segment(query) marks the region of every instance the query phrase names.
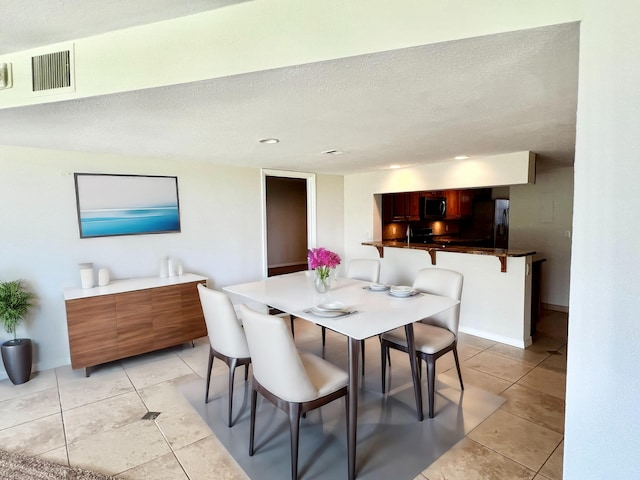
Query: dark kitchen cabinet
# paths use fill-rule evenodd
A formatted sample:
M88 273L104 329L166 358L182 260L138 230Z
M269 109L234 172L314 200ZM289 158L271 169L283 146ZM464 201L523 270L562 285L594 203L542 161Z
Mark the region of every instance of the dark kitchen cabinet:
M490 198L490 189L464 189L460 190L448 190L444 192L447 203L445 219L459 219L472 217L473 213L473 205L474 199L478 198L479 199Z
M473 213L473 206L474 192L471 190L459 190L459 209L461 217L471 217Z
M392 223L394 215L394 194L382 194L382 220L384 224Z
M382 199L383 219L384 223L408 221L416 221L420 220L420 202L421 192L400 192L402 193L385 194Z
M459 199L460 195L460 190L445 190L446 206L446 212L445 219L455 219L461 217L460 210L460 203Z
M448 190L444 192L447 203L446 212L446 219L455 219L471 217L473 213L473 206L474 190Z

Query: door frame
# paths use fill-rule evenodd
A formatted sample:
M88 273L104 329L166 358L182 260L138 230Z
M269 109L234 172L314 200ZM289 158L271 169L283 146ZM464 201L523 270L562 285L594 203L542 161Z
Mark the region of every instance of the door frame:
M307 248L315 248L317 240L317 234L316 195L316 175L312 173L266 169L261 169L261 188L262 226L262 263L263 277L267 279L268 273L267 225L266 202L266 177L274 177L297 178L306 180L307 208Z

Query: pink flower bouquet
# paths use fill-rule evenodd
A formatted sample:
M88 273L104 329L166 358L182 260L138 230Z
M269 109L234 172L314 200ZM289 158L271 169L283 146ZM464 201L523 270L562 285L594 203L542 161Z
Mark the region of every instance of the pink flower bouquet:
M321 247L308 250L308 260L309 268L316 270L316 273L320 279L324 280L328 278L330 273L330 270L336 267L341 263L341 259L339 255L327 249Z

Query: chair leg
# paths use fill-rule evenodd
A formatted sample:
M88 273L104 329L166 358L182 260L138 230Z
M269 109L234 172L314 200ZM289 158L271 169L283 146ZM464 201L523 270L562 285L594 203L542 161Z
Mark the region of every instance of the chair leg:
M433 418L434 416L435 385L435 361L433 356L428 356L426 360L427 366L427 380L428 384L429 406L429 418Z
M229 372L228 403L228 427L232 427L232 416L233 394L233 390L235 371L237 364L237 358L230 358Z
M461 388L461 390L464 390L464 388L459 361L458 355L456 346L455 348L454 346L453 351L454 357L458 374L459 379Z
M214 359L213 352L210 346L208 363L207 376L206 388L205 395L205 404L207 404L209 399L209 393L211 378L212 367Z
M387 357L388 365L391 366L391 363L390 350L387 350ZM382 336L380 333L378 336L380 343L382 343ZM383 360L382 358L383 362L384 362L384 357Z
M291 470L292 480L297 480L298 452L299 433L300 413L300 404L296 403L289 403L289 412L291 444Z
M257 395L257 391L252 388L251 397L251 401L250 424L250 439L249 452L249 456L253 456L254 452L254 441L255 427L256 411Z
M294 316L292 315L290 315L290 325L291 327L292 337L295 337L294 326Z
M326 328L323 326L321 327L322 331L322 345L324 349L326 342Z
M421 381L422 371L422 359L418 354L417 357L417 369L418 377Z
M361 364L362 362L361 371L361 375L364 376L365 372L365 340L361 340Z
M387 355L389 355L389 348L386 342L381 338L381 348L380 346L381 354L381 390L383 394L386 392L386 362L385 360Z
M246 363L245 366L245 373L244 377L245 383L248 379L249 365L249 363Z

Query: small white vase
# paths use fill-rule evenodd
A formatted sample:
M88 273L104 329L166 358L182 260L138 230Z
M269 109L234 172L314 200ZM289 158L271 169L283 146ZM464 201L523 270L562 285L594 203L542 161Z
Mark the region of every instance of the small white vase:
M110 282L110 274L108 269L106 268L101 268L98 273L98 286L107 286Z
M159 276L160 278L164 278L168 277L168 267L169 269L168 261L168 257L164 256L163 255L160 259L160 271Z
M94 283L93 264L91 263L84 263L80 264L79 263L81 281L81 285L83 289L88 289L94 287Z

